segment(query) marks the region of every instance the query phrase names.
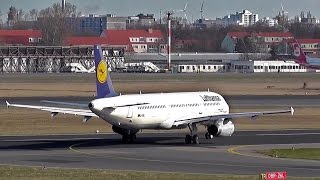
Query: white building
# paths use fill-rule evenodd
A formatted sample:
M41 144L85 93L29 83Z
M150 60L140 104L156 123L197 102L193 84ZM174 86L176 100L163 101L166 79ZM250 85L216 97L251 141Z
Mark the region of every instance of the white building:
M287 62L281 61L270 61L264 60L266 61L233 61L231 64L230 72L249 73L268 73L266 72L275 73L288 73L290 72L295 73L304 72L308 72L309 70L302 66L301 66L293 61L285 61Z
M278 20L268 17L264 17L266 18L260 19L260 21L266 24L270 27L273 27L278 24Z
M258 14L254 14L252 13L248 10L244 10L241 12L236 12L235 14L231 14L226 16L222 19L224 23L225 26L233 25L248 26L254 25L259 19L258 18Z

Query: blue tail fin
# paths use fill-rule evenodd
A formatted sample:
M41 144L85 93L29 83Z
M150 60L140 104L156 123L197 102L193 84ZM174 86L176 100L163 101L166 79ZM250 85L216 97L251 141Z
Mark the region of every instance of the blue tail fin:
M106 61L104 58L101 47L102 46L96 45L94 47L95 64L96 76L97 94L97 98L100 98L117 96L117 94L113 88L111 79L109 75L107 62Z

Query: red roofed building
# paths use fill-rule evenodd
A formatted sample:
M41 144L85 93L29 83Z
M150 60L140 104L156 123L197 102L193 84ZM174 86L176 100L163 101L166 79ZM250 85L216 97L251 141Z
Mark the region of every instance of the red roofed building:
M164 40L164 36L162 32L159 30L150 29L148 30L143 30L129 29L127 30L105 30L101 35L101 37L103 37L107 38L108 42L110 42L110 44L126 44L130 47L132 48L133 52L140 53L147 53L151 52L156 53L162 52L161 53L167 52L166 51L167 46Z
M124 48L126 52L127 51L132 51L132 48L126 43L115 43L111 41L110 41L105 37L85 37L78 36L74 37L67 37L64 42L64 45L69 46L81 46L96 45L98 44L105 47Z
M24 45L28 46L32 45L36 45L41 42L42 36L42 35L41 31L37 30L0 30L0 44L13 45Z
M121 47L130 52L142 53L151 52L166 52L166 45L164 42L164 36L160 30L155 30L151 29L147 30L133 30L106 30L102 33L100 37L70 37L65 39L65 45L69 46L78 45L76 46L83 45L89 45L100 44L104 46L111 47Z
M243 32L229 32L224 39L221 44L221 48L225 50L230 53L231 53L235 52L235 47L238 39L242 39L246 37L250 37L254 39L254 40L261 50L261 52L268 52L270 49L272 45L281 43L283 40L288 39L292 39L294 38L292 33L288 32L261 32L257 33Z
M296 39L297 41L300 45L303 50L306 54L320 54L320 39Z

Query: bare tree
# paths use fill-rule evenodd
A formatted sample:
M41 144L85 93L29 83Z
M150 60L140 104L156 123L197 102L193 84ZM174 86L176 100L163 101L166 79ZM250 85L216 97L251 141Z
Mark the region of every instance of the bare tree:
M35 21L37 20L38 16L38 10L36 9L31 9L29 12L30 16L30 20Z
M39 27L42 31L43 36L42 40L44 45L62 45L64 40L64 39L69 32L70 34L70 28L67 22L67 18L70 17L75 16L77 12L76 10L76 6L69 3L66 3L65 9L62 9L61 5L57 3L56 3L52 5L52 6L42 10L39 13L38 23Z
M12 24L15 24L17 21L17 14L18 10L14 7L12 5L9 9L8 16L8 20L7 18L8 24L14 25Z
M1 10L0 11L0 29L1 29L3 24L2 17L3 14Z
M19 22L20 21L24 21L25 19L24 18L25 12L21 9L19 9L17 16L17 21Z

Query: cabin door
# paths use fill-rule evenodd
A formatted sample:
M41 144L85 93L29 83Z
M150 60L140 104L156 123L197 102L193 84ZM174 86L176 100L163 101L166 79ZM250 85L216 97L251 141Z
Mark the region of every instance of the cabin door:
M133 109L130 105L128 108L128 111L127 118L132 118L133 116Z

